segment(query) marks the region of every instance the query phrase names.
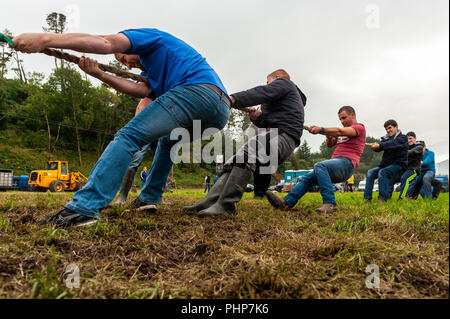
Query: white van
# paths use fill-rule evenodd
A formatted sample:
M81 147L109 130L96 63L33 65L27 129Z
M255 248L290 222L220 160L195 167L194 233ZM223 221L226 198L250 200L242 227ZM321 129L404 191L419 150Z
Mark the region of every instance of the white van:
M366 183L366 179L365 179L361 181L358 186L357 191L364 191L365 189ZM379 191L378 179L376 179L374 183L373 191Z

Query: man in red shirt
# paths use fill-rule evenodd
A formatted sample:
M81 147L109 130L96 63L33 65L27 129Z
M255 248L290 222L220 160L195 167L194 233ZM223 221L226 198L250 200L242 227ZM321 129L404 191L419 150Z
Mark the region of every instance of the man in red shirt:
M315 126L309 127L309 132L313 134L321 134L326 136L327 147L331 147L337 145L332 157L330 160L323 161L315 164L313 171L303 176L300 181L286 197L281 198L270 191L265 192L269 201L274 207L286 210L292 208L311 186L319 185L324 205L317 209L318 212L333 212L337 210L337 206L334 194L333 183L344 182L352 176L359 163L359 161L364 149L366 137L366 133L364 125L357 122L355 110L350 106L344 106L339 109L338 114L340 120L344 128L326 128Z

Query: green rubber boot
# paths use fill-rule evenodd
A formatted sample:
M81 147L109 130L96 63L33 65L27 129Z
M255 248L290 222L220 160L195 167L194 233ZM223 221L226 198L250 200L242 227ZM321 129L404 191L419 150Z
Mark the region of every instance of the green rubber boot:
M219 198L215 203L215 204L206 209L201 210L198 214L199 217L219 216L225 213L230 214L236 214L235 202L236 203L240 201L244 193L247 184L252 176L252 172L250 170L237 167L233 167L227 182L224 187L222 192Z
M230 175L230 172L225 172L219 177L217 181L210 190L205 198L204 198L198 203L192 206L187 206L183 207L184 212L185 211L189 211L198 212L211 206L217 201Z
M115 205L122 205L126 202L127 196L132 186L136 173L137 170L133 168L129 169L128 169L122 181L122 183L120 189L119 195L116 201L115 200Z

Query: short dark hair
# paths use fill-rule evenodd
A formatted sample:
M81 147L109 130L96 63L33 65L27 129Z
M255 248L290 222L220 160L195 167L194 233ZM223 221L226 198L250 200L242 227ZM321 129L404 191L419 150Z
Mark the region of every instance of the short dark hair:
M356 116L356 113L353 107L349 106L343 106L339 109L338 114L339 114L344 111L348 114L355 114Z
M409 136L413 136L412 137L416 138L416 134L412 131L409 132L405 135Z
M398 125L396 121L392 119L388 120L384 123L384 126L385 128L391 125L394 127L397 127Z

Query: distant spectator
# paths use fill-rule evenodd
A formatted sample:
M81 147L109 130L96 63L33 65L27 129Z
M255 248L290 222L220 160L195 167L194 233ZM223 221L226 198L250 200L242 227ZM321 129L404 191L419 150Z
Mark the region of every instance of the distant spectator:
M345 181L344 186L344 192L353 192L353 189L352 189L354 182L354 175L352 175L349 179Z
M392 195L393 187L395 180L400 180L402 175L407 168L408 144L408 140L407 136L401 133L395 120L388 120L383 124L387 134L383 137L379 143L366 143L373 151L377 152L384 151L382 159L380 163L377 167L371 169L367 172L366 183L364 194L364 199L368 201L372 201L372 193L375 180L378 179L379 189L378 201L387 201Z
M210 184L211 180L210 173L207 173L207 176L205 178L205 187L204 192L209 192L210 188Z
M165 190L163 191L172 193L174 192L170 189L171 184L175 182L174 178L173 180L169 175L166 181Z
M214 179L214 183L215 185L218 179L218 176L216 175Z
M148 172L147 167L144 167L140 174L141 186L141 188L145 188L144 187L148 174Z

